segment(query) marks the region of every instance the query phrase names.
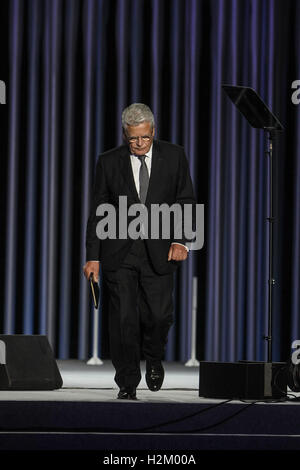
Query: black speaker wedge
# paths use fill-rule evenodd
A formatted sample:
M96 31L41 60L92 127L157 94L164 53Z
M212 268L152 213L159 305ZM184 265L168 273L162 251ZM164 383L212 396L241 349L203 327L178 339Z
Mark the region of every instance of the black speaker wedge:
M0 390L51 390L58 389L62 387L63 382L50 345L46 335L0 335Z
M218 362L200 361L199 386L199 396L205 397L216 398L246 399L253 400L276 399L286 396L287 390L287 380L286 363L280 362L253 362L249 361L229 362Z

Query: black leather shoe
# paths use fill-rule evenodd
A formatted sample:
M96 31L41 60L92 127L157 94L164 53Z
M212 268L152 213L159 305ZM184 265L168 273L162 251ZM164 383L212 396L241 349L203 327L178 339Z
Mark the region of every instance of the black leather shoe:
M161 363L162 362L157 362L153 363L146 361L146 377L145 375L147 385L150 390L153 391L159 391L163 383L164 377L164 369Z
M125 387L121 387L121 388L118 394L117 398L120 399L137 400L136 393L136 388L132 387L132 388Z

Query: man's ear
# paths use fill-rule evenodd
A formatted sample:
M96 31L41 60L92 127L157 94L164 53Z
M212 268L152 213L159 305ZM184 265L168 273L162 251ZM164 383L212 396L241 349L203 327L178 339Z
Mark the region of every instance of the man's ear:
M153 127L152 131L152 135L154 138L155 134L155 127Z

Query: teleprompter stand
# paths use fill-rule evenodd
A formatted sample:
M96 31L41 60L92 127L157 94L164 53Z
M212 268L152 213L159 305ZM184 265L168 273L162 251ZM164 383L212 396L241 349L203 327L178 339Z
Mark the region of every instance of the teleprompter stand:
M273 288L275 284L273 273L273 237L274 215L273 206L274 184L273 151L274 133L283 130L283 126L258 95L255 90L249 87L226 85L222 85L223 89L240 112L254 129L262 129L266 135L267 147L266 153L269 158L269 215L267 219L269 226L268 276L268 331L264 338L267 342L267 362L240 361L236 363L200 361L200 379L199 396L218 398L238 398L259 399L278 398L286 395L287 384L284 371L286 363L272 363L272 326Z

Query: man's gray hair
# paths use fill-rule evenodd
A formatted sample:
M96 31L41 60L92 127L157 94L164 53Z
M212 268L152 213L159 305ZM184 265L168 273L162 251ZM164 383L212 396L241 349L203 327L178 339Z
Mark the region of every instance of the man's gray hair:
M151 110L147 105L140 103L134 103L129 106L125 108L122 114L122 126L125 132L127 126L136 126L144 122L149 122L153 130L155 123L154 116Z

